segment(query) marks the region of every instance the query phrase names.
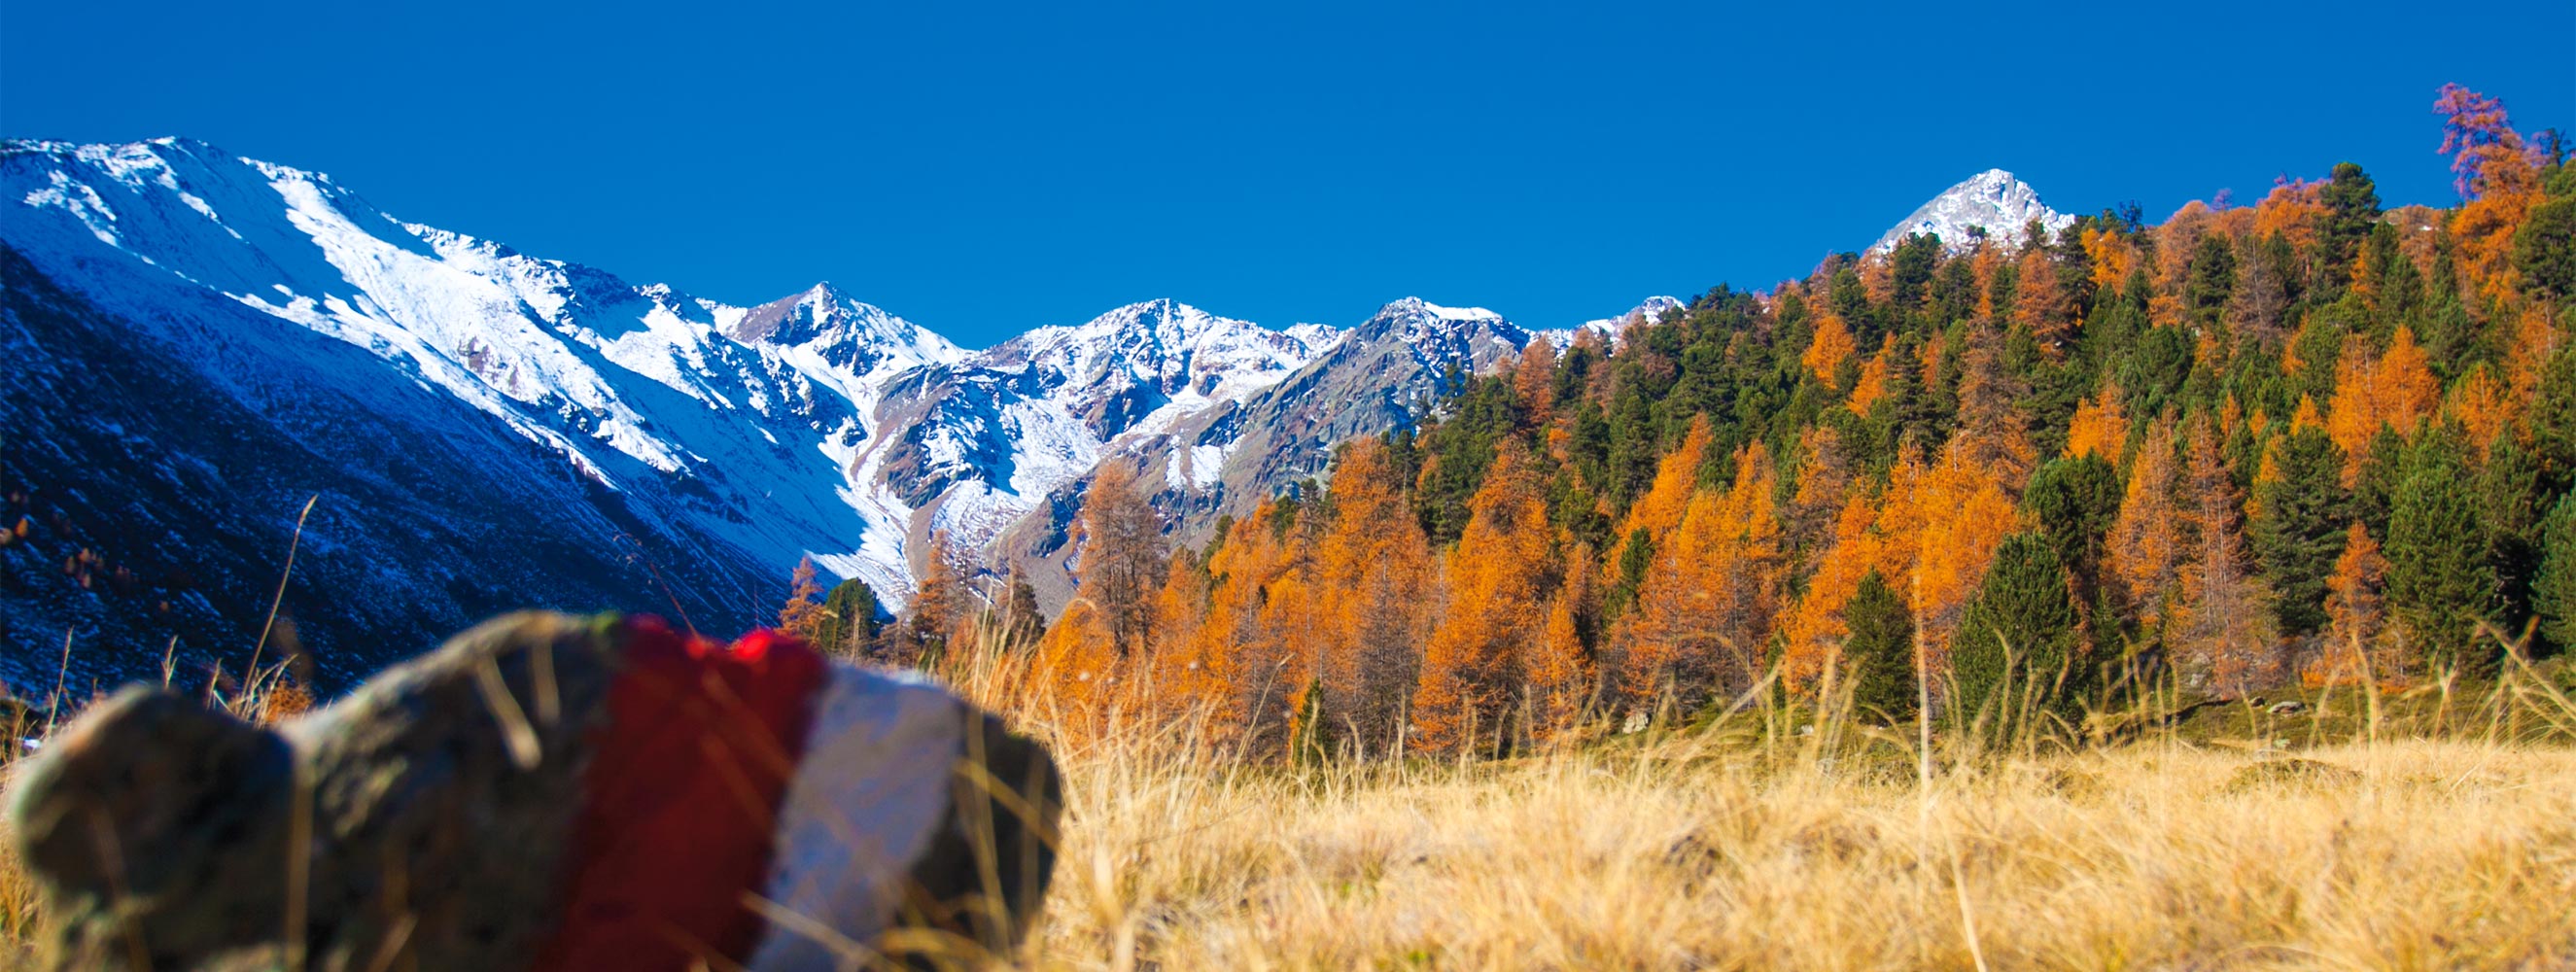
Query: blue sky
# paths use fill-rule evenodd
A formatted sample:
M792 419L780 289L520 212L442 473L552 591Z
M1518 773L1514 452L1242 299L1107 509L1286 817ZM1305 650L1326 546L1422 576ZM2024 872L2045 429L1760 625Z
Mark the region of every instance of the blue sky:
M328 172L390 213L734 303L771 299L823 279L971 345L1162 295L1275 326L1306 320L1348 325L1401 295L1490 307L1536 327L1616 314L1650 293L1689 295L1721 281L1756 287L1805 272L1829 251L1858 248L1945 186L1989 166L2014 170L2063 211L2094 211L2133 198L2154 218L2225 187L2250 200L2281 174L2318 175L2347 157L2372 170L2388 202L2452 202L2430 103L2445 80L2503 96L2521 128L2576 127L2576 6L2560 0L2449 7L2352 3L2273 11L2260 4L1697 5L1596 10L1504 4L760 4L311 3L97 5L10 0L0 7L0 134L116 142L176 133L209 140L237 153Z

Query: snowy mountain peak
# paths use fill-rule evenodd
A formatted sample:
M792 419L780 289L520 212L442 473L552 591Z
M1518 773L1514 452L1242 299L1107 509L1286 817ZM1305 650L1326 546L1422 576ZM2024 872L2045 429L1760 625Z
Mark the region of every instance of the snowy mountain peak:
M1409 296L1385 305L1358 329L1372 336L1391 333L1417 335L1466 331L1481 326L1508 328L1515 332L1520 331L1495 312L1482 308L1454 308L1431 303L1420 298Z
M1190 305L1166 297L1119 306L1068 332L1086 337L1105 336L1118 340L1147 341L1166 346L1184 346L1201 337L1212 333L1254 326L1247 322L1217 316Z
M1980 236L2006 244L2019 244L2029 221L2036 219L2053 232L2072 223L2072 217L2047 208L2033 188L2003 169L1989 169L1953 186L1932 199L1884 234L1871 248L1875 251L1891 250L1913 233L1938 235L1948 250L1971 249Z
M1320 323L1298 323L1285 328L1282 333L1304 344L1313 352L1319 355L1340 342L1350 333L1342 328Z
M1304 357L1292 340L1247 321L1217 316L1190 305L1166 298L1123 305L1079 325L1040 327L975 356L994 366L1014 367L1023 362L1079 382L1099 380L1112 371L1140 379L1165 374L1175 368L1187 370L1192 360L1209 351L1222 355L1230 348L1268 345L1292 357Z
M1459 362L1476 371L1505 355L1516 354L1534 338L1532 334L1489 309L1445 307L1412 296L1385 305L1341 344L1343 348L1393 343L1421 364Z
M935 363L949 363L962 359L967 353L943 337L846 295L825 281L799 293L748 309L723 329L727 336L745 343L764 343L782 347L815 347L825 361L863 373Z
M1499 321L1503 318L1495 312L1480 307L1454 308L1431 303L1418 297L1408 296L1388 305L1380 311L1381 317L1390 313L1411 317L1427 316L1438 320L1463 322L1474 321Z
M1627 329L1635 325L1655 323L1687 306L1678 299L1664 294L1645 298L1639 305L1616 317L1591 320L1572 328L1540 332L1560 351L1569 347L1585 333L1599 333L1615 347Z

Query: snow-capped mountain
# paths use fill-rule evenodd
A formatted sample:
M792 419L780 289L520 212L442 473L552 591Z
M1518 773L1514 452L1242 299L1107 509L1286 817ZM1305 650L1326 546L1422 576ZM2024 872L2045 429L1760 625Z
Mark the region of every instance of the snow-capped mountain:
M1218 517L1245 514L1261 501L1300 479L1328 472L1334 446L1356 436L1372 435L1413 422L1428 403L1447 390L1452 370L1488 371L1515 356L1538 336L1485 309L1446 307L1410 297L1385 305L1367 321L1316 349L1313 358L1242 400L1225 402L1181 416L1171 423L1142 427L1100 457L1100 463L1124 462L1163 486L1154 498L1184 542L1201 542ZM1071 577L1063 569L1074 516L1089 473L1056 489L1047 500L1013 523L992 547L994 559L1030 567L1029 576L1043 599L1055 604L1070 591Z
M1873 246L1872 250L1891 250L1911 234L1936 234L1947 248L1955 250L1971 248L1979 236L2009 245L2021 242L2029 221L2036 219L2053 233L2072 223L2073 217L2048 209L2034 189L2002 169L1989 169L1945 190L1886 232Z
M1281 333L1166 299L1124 306L1081 325L1042 327L983 351L921 369L894 384L881 415L889 447L872 455L861 477L880 484L887 497L881 508L910 510L915 540L943 530L956 545L979 551L1060 488L1088 475L1105 455L1136 439L1160 435L1197 414L1241 401L1275 383L1339 340L1340 332L1313 326ZM1213 478L1222 451L1184 458L1183 480Z
M123 146L12 144L0 162L0 192L24 205L10 210L8 240L50 274L120 312L143 315L169 304L169 289L215 294L263 314L366 349L402 378L441 389L556 453L599 484L618 491L645 477L722 502L677 516L767 562L791 561L809 550L901 597L902 530L869 517L851 500L867 488L849 474L873 435L872 413L885 383L896 374L964 356L950 341L824 286L752 308L690 297L666 285L635 285L593 268L528 256L496 243L393 219L320 174L226 155L203 143L164 140ZM155 288L132 294L84 287L84 266L119 257L160 269Z
M1572 328L1548 330L1539 333L1561 351L1571 346L1586 333L1601 335L1612 348L1618 346L1621 337L1628 328L1641 324L1656 323L1673 313L1685 309L1686 305L1676 297L1660 295L1647 298L1637 306L1617 317L1591 320Z
M1343 341L1340 329L1311 324L1277 332L1165 300L1127 306L1078 326L1041 328L978 353L824 285L755 306L731 305L388 216L322 174L236 157L200 142L167 139L122 146L13 141L0 148L0 243L6 247L2 350L19 372L0 398L0 481L38 525L35 540L0 549L0 639L7 659L30 658L66 627L148 642L89 592L35 596L43 572L102 548L126 585L227 641L258 619L302 500L320 492L297 577L333 585L303 601L306 645L357 674L426 645L417 639L512 605L669 610L721 631L756 623L780 598L784 569L804 554L902 604L933 530L978 548L1088 474L1097 460L1244 403ZM1179 482L1207 484L1233 455L1222 447L1182 457ZM46 674L0 659L0 677L25 687ZM186 562L180 550L214 548L221 569ZM168 558L147 578L132 569L156 548Z

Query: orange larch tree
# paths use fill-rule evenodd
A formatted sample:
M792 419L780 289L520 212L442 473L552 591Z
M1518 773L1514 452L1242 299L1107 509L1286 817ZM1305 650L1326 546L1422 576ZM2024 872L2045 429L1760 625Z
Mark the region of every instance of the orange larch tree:
M1879 498L1854 490L1834 518L1830 540L1817 557L1802 596L1781 621L1781 669L1783 678L1794 688L1812 684L1825 672L1827 660L1848 635L1844 611L1863 578L1875 568L1883 577L1896 576L1902 565L1887 563L1886 548L1874 531Z
M1680 526L1658 547L1656 559L1639 593L1633 623L1627 628L1618 675L1620 688L1632 704L1642 703L1670 685L1683 705L1692 705L1711 695L1729 695L1747 690L1759 675L1775 614L1784 558L1779 547L1780 527L1773 505L1773 473L1765 451L1757 444L1739 453L1735 483L1726 492L1705 491L1694 497Z
M2183 508L2184 531L2192 540L2183 567L2171 641L2184 674L2222 691L2239 694L2282 677L2284 663L2274 625L2271 593L2256 574L2245 532L2240 494L2223 456L2216 422L2205 417L2190 423L2187 482L2191 503Z
M1220 702L1212 716L1213 735L1253 759L1283 758L1288 753L1295 719L1312 675L1308 657L1290 638L1310 608L1301 576L1307 571L1305 544L1299 531L1277 503L1265 502L1250 516L1231 525L1208 560L1211 582L1206 620L1200 630L1197 655L1206 664Z
M2184 307L2182 298L2189 275L2191 257L2198 250L2202 236L2216 229L2217 214L2205 203L2194 199L2182 206L2154 230L2153 280L2148 305L2149 320L2153 325L2167 327L2183 326Z
M2062 356L2072 343L2077 323L2074 312L2074 297L2060 281L2046 248L2033 248L2021 257L2015 283L2015 297L2011 323L2026 330L2053 357Z
M1122 664L1113 646L1114 638L1104 613L1088 600L1076 598L1067 607L1039 644L1035 667L1046 694L1040 703L1057 727L1065 745L1078 746L1100 738L1112 727L1111 710L1121 703Z
M1829 388L1835 387L1837 369L1856 351L1856 341L1844 320L1836 314L1826 313L1817 318L1809 344L1801 357L1802 363L1819 383Z
M1408 748L1445 753L1467 747L1489 749L1506 744L1522 728L1511 725L1511 716L1522 708L1528 673L1524 655L1542 642L1556 576L1543 484L1531 456L1515 442L1503 445L1472 502L1470 520L1447 560L1447 612L1427 645L1412 705L1414 734Z
M822 590L816 579L817 569L810 554L802 558L791 574L791 587L789 597L780 610L776 627L780 631L811 641L822 615L821 607L817 600Z
M1701 467L1706 461L1713 437L1709 423L1704 416L1694 416L1681 444L1661 459L1651 486L1630 508L1613 535L1613 559L1623 552L1628 539L1641 530L1652 540L1658 540L1679 525L1692 495L1698 490Z
M1322 588L1335 593L1328 603L1319 604L1315 624L1305 631L1321 692L1322 733L1348 745L1362 755L1394 753L1418 677L1422 648L1436 623L1439 594L1430 545L1401 489L1401 475L1378 439L1361 439L1344 448L1329 488L1335 520L1319 547L1316 564Z
M957 551L946 530L933 532L925 557L926 568L901 624L887 633L879 659L894 666L913 666L940 655L965 627L972 612Z
M2123 460L2130 423L2121 402L2121 392L2115 380L2106 380L2097 394L2080 402L2071 423L2064 451L2067 456L2096 456L2116 466Z
M2368 679L2388 684L2402 680L2403 670L2389 651L2384 630L2383 593L2387 566L2376 542L2361 523L2355 522L2348 529L2344 550L2327 582L2326 610L2330 621L2321 657L2307 675L2310 684L2358 684Z
M1975 463L1971 452L1955 441L1944 448L1940 461L1901 482L1893 477L1879 532L1901 554L1893 559L1910 569L1885 573L1893 587L1899 577L1930 659L1946 665L1948 642L2002 540L2018 529L2021 516L1997 479Z
M1855 475L1853 452L1838 429L1829 425L1815 425L1802 430L1798 447L1800 454L1796 488L1784 516L1784 548L1796 550L1819 549L1832 538L1834 518L1843 507Z
M2151 627L2163 620L2170 597L2175 594L2186 552L2182 530L2182 512L2177 505L2174 430L2171 419L2159 419L2149 430L2132 463L2122 505L2112 527L2104 558L2122 601L2133 607L2138 618Z
M2327 410L2326 429L2347 456L2346 485L2350 485L2371 440L2384 425L2410 437L2424 419L2433 415L2439 403L2440 384L2429 368L2429 357L2416 343L2410 329L2400 325L2385 352L2373 357L2364 335L2347 336L2336 364L2336 386Z
M1525 661L1527 692L1524 705L1529 735L1541 743L1574 726L1585 715L1595 694L1596 681L1581 641L1576 599L1568 590L1551 599L1540 640L1532 645Z
M1078 522L1079 596L1093 603L1112 633L1116 650L1124 656L1150 647L1155 593L1164 581L1167 556L1161 516L1150 504L1137 474L1126 462L1105 462L1086 493Z
M2132 270L2138 266L2139 252L2124 234L2096 227L2087 227L2081 232L2080 241L2091 263L2091 279L2097 289L2106 291L2124 286Z
M1960 461L1980 469L2009 496L2018 498L2036 464L2036 451L2028 436L2021 408L2030 395L2030 385L2005 365L2002 359L2003 334L1991 325L1974 327L1962 361L1962 375L1958 391L1958 426L1949 447L1965 451Z
M2497 379L2492 368L2481 362L2463 378L2454 382L2446 412L2466 429L2468 439L2484 458L2486 450L2502 432L2514 425L2521 403L2506 383Z
M1514 395L1523 413L1523 421L1526 426L1535 428L1546 427L1552 418L1552 379L1555 373L1556 357L1553 343L1548 339L1531 340L1513 368Z
M1846 402L1846 408L1854 414L1865 416L1886 395L1891 356L1898 353L1893 334L1883 339L1880 349L1863 364Z
M2433 112L2446 116L2446 134L2439 151L2452 156L2457 187L2466 202L2450 218L2449 232L2458 252L2457 270L2466 290L2485 299L2470 302L2473 315L2491 304L2504 305L2515 301L2521 276L2512 259L2513 241L2533 206L2541 201L2541 152L2512 128L2501 100L2453 84L2444 86Z
M1157 594L1151 658L1143 667L1152 677L1147 693L1156 715L1168 722L1209 714L1208 709L1221 704L1222 694L1210 659L1203 654L1207 641L1202 632L1209 622L1210 578L1197 557L1185 551L1171 558L1165 583Z

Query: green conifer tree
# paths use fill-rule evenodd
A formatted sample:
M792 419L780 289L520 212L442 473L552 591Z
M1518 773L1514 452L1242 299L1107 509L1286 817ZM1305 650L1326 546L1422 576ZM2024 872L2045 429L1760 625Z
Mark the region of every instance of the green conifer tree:
M2543 522L2549 507L2535 459L2509 428L2499 431L2478 474L2479 513L2484 525L2487 560L2495 575L2498 620L2506 632L2518 633L2531 613L2531 586L2544 551Z
M2476 622L2497 616L2496 575L2487 557L2485 528L2476 481L2457 431L2439 427L2427 433L2415 449L2391 508L2386 546L2388 603L2428 662L2438 668L2454 666L2471 675L2492 675L2493 643L2483 643Z
M2562 652L2576 646L2576 492L2561 496L2544 519L2544 552L2533 588L2534 609L2540 620L2539 633L2546 643Z
M2050 545L2073 578L2079 603L2093 604L2102 589L2101 573L2107 535L2118 514L2125 489L2116 469L2095 455L2053 460L2035 471L2023 499Z
M2256 551L2272 587L2280 594L2273 607L2282 635L2300 636L2322 629L2328 619L2324 606L2328 579L2342 553L2352 515L2350 498L2341 481L2344 453L2322 429L2307 426L2278 441L2274 455L2278 478L2262 484L2259 495L2262 517L2253 525Z
M1915 661L1915 623L1904 600L1873 569L1864 575L1844 609L1849 636L1843 649L1853 678L1853 704L1862 717L1880 719L1898 725L1915 717L1918 695Z
M2336 165L2327 184L2320 189L2320 197L2328 209L2320 236L2321 256L2319 270L2329 288L2338 291L2347 284L2361 246L2379 223L2380 206L2373 181L2358 164L2347 161Z
M825 600L822 611L813 628L815 646L828 653L850 657L862 655L875 638L879 627L877 615L879 603L872 589L857 578L842 581L832 588Z
M2084 680L2073 670L2077 617L2062 564L2045 535L2027 531L2004 539L1976 596L1965 611L1951 647L1957 710L1963 719L1975 719L1982 712L2006 726L2019 715L2024 697L2034 700L2033 711L2071 716L2077 709Z

